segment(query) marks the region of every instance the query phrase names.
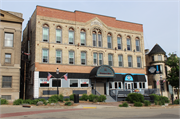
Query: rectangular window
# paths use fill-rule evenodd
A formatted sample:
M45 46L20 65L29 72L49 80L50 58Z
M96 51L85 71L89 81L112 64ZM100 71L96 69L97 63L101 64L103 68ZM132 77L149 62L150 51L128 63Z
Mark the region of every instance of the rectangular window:
M12 76L2 76L2 88L11 88L12 86Z
M61 43L62 41L62 34L61 29L56 29L56 43Z
M139 40L136 40L136 51L140 51L140 44Z
M142 84L143 83L139 82L139 88L142 88Z
M78 80L70 80L70 87L78 87Z
M128 56L128 67L132 67L132 56Z
M74 31L69 31L69 44L74 44Z
M143 83L142 87L143 86L144 89L145 87L145 83L143 81L142 85Z
M122 67L123 65L123 59L122 55L118 55L119 65L119 67Z
M156 81L153 81L154 85L154 88L157 88Z
M86 52L81 52L81 63L82 65L86 65Z
M6 53L5 56L5 63L11 63L11 54Z
M127 50L131 50L131 42L129 38L127 40Z
M43 27L43 41L48 42L49 38L49 28L45 27Z
M40 83L40 87L49 87L49 83Z
M62 57L61 59L62 54L61 50L56 50L56 63L61 63L61 61Z
M8 100L11 100L11 95L1 95L1 98Z
M69 51L69 64L74 64L74 51Z
M109 89L112 89L112 82L109 82Z
M101 53L99 53L99 65L103 65L103 54Z
M154 56L152 56L152 61L154 61Z
M61 80L60 79L56 80L58 79L53 79L52 82L52 87L58 87L56 86L61 87Z
M93 53L93 57L94 65L97 65L97 53Z
M81 45L86 45L86 38L85 40L86 36L85 32L81 32L80 36L81 40Z
M134 88L137 88L137 83L134 83Z
M119 89L121 89L121 82L117 83L119 84Z
M121 37L117 37L118 49L121 49Z
M112 54L108 54L108 62L109 66L113 66L113 58Z
M96 46L96 41L97 43L96 39L96 35L97 34L93 33L93 46Z
M112 48L112 45L111 36L107 36L108 42L108 48Z
M98 34L98 43L99 47L102 47L102 35L100 34Z
M13 47L13 42L14 34L12 33L5 33L5 39L4 37L5 42L4 46L7 47Z
M81 79L80 81L81 87L88 87L89 83L89 79Z
M43 49L42 53L43 57L42 58L44 63L47 63L48 61L48 50L47 49Z
M117 82L115 82L115 89L117 89L118 85L117 87Z
M141 57L137 57L137 67L140 68L141 66Z
M158 61L162 61L162 56L160 55L158 55Z

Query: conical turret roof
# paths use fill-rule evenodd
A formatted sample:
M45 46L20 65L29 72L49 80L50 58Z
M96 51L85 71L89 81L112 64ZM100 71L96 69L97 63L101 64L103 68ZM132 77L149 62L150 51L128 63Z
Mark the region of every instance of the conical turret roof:
M149 53L149 55L156 54L164 54L165 56L166 52L157 44L156 44Z

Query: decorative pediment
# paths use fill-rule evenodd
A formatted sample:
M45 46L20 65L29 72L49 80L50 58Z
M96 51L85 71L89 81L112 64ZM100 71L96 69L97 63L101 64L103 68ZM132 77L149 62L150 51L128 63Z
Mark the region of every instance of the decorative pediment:
M96 25L100 26L101 28L102 26L101 22L100 22L96 19L91 22L91 26Z

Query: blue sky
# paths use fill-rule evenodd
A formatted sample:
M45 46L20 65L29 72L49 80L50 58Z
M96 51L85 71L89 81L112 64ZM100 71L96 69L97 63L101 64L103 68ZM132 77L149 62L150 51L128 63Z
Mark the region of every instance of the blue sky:
M70 11L74 12L76 10L99 14L114 17L118 20L126 21L131 22L143 24L145 49L152 49L155 44L157 43L164 49L167 54L174 52L180 56L180 19L179 15L180 15L180 0L101 0L77 0L39 0L0 0L0 9L10 11L19 12L23 14L23 18L24 20L22 28L24 29L28 21L36 7L36 5L44 6L59 9Z

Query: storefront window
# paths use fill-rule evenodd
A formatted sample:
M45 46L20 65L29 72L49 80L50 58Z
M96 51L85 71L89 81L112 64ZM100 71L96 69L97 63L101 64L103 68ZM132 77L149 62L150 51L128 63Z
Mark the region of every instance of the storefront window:
M40 87L49 87L49 81L47 81L47 78L41 78L40 81Z
M121 82L119 82L119 89L121 89Z
M70 80L70 87L78 87L78 80Z
M61 87L61 80L53 79L52 82L52 87L58 87L56 86Z
M137 83L134 83L134 88L137 88Z
M45 83L40 83L40 87L49 87L49 84Z
M117 82L115 82L115 88L119 87L117 86Z
M81 87L88 87L89 83L89 79L81 79L80 82Z
M112 82L109 82L109 89L112 89Z
M140 81L139 84L139 88L142 88L142 85Z

